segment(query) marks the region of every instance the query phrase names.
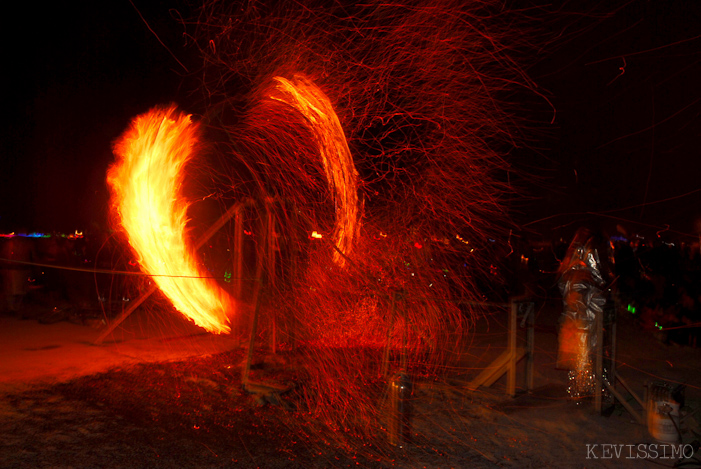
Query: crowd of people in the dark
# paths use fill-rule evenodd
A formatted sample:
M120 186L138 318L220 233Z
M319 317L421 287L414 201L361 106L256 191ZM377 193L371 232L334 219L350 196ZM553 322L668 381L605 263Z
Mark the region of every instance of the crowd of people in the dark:
M698 338L701 327L701 253L699 241L690 238L686 241L637 236L604 236L604 241L599 249L608 303L619 315L628 314L643 328L657 331L657 336L665 341L685 345L698 346ZM560 239L536 241L521 239L509 256L510 262L505 262L507 275L507 293L512 296L525 294L537 300L561 299L561 294L558 290L559 270L572 240L565 237Z
M135 270L137 266L130 267L122 249L101 232L69 234L19 234L0 237L0 272L2 276L2 288L0 302L0 313L26 319L37 319L46 323L67 320L83 321L86 317L99 317L112 314L114 309L120 307L120 301L128 301L127 284L119 271Z
M637 317L643 327L658 330L664 340L686 345L697 345L697 340L701 326L701 254L698 243L669 242L659 239L652 242L638 238L631 241L620 238L613 238L612 243L615 259L615 270L616 276L613 291L620 307Z
M642 328L657 331L657 335L664 341L685 345L696 346L701 326L701 254L698 242L671 241L660 238L626 237L618 235L608 238L607 246L599 249L607 289L607 301L613 305L618 314L631 315ZM557 267L564 258L570 241L562 239L540 248L538 253L531 250L531 256L535 259L538 279L542 291L551 296L558 294L555 288Z
M11 236L0 237L0 270L2 281L0 312L21 317L32 316L34 310L51 311L60 321L70 310L74 314L110 315L138 292L132 291L137 283L119 272L139 270L135 262L130 263L124 245L104 231L94 231L75 235ZM613 303L618 314L629 314L644 328L655 330L663 340L684 345L696 346L701 326L701 252L698 242L673 242L669 240L613 236L600 253L609 291L609 301ZM557 272L569 245L569 240L536 243L522 239L513 238L503 271L513 279L506 281L507 295L557 296Z

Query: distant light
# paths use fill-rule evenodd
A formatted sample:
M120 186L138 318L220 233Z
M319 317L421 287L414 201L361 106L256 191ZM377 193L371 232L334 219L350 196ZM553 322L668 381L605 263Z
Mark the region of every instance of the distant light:
M314 238L319 239L323 238L323 235L317 232L318 231L314 231L311 233L311 237Z
M467 245L468 243L469 245L469 241L464 239L458 234L456 235L456 239Z
M18 233L12 232L10 233L4 234L0 234L1 239L2 238L22 237L33 238L47 238L51 237L51 235L42 233L36 233L36 232L24 234L25 233Z

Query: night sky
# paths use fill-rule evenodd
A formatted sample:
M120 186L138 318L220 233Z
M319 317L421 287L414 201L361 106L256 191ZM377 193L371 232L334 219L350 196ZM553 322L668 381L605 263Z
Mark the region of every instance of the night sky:
M557 31L562 32L562 46L552 48L530 73L546 91L557 111L550 138L539 141L550 164L544 164L543 176L550 172L553 177L533 192L544 203L531 205L522 220L535 220L541 217L551 217L547 222L528 225L542 231L556 227L599 223L610 231L619 223L629 234L645 228L648 234L669 225L671 230L694 235L696 221L701 214L701 155L698 144L701 125L701 1L629 1L625 2L599 2L598 7L577 7L571 2L562 10L586 12L579 20L568 26L578 15L568 14L560 17Z
M552 111L541 103L534 110L539 139L513 153L515 166L533 173L521 183L531 197L517 209L516 220L538 232L603 220L633 231L649 225L653 231L668 224L673 231L695 235L695 221L701 218L701 158L698 141L701 136L701 1L642 1L623 2L562 2L562 8L543 22L558 39L544 47L529 73L557 110L551 126ZM23 229L72 231L105 221L107 208L106 168L112 160L111 145L134 116L157 104L175 102L190 113L195 111L198 58L170 9L184 10L177 2L133 2L158 36L150 31L129 0L111 0L107 2L70 2L63 4L18 6L3 29L4 80L0 204L0 230Z
M112 159L111 144L127 126L131 118L157 104L185 101L189 91L184 88L187 72L158 41L128 0L111 0L106 2L58 2L39 6L30 4L16 7L3 41L6 88L1 138L3 154L0 170L3 182L0 194L0 228L7 229L57 230L67 232L86 229L92 222L105 223L108 197L105 181L106 169ZM151 26L181 62L188 58L181 27L171 17L166 2L148 2L148 9L141 10Z

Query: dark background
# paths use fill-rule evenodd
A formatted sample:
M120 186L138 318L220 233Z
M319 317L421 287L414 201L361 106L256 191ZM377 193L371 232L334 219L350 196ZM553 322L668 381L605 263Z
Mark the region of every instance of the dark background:
M128 0L109 0L105 2L55 2L14 7L4 34L2 60L7 92L3 97L2 149L0 203L0 227L7 229L57 230L67 232L86 229L93 222L105 224L108 195L105 180L107 167L113 158L111 144L127 126L131 118L158 104L185 101L190 90L185 90L189 74L158 40L164 41L180 61L185 61L190 53L182 29L174 19L165 2L149 2L145 10L139 9L158 36L153 34Z
M598 225L611 233L618 226L631 235L636 232L667 234L685 239L697 233L701 200L699 136L701 132L701 1L628 1L624 2L562 2L562 8L552 23L560 38L544 51L544 56L530 72L533 77L544 89L556 109L550 136L540 143L545 163L541 174L546 181L533 189L534 200L520 217L525 225L542 233L551 233L565 226L574 229L580 224ZM547 220L533 223L545 216Z
M544 15L540 25L549 38L528 72L556 110L552 124L553 111L541 101L532 113L540 138L513 152L513 166L528 175L519 182L525 197L514 206L514 219L528 230L547 235L584 224L601 223L611 230L664 232L689 239L697 234L701 211L700 156L697 142L701 133L701 1L638 1L620 2L569 2L532 9L533 3L521 2L532 16ZM175 12L188 13L181 3L113 0L105 2L73 2L59 5L31 4L8 10L2 50L3 80L0 173L0 230L82 230L105 222L108 196L104 175L112 159L111 145L134 116L157 104L175 102L189 112L196 112L199 58Z

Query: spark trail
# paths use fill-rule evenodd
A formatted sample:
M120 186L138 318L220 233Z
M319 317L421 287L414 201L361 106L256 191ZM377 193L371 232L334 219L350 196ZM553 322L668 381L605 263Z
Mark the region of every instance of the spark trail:
M204 59L201 86L204 123L213 135L219 161L212 180L224 206L254 199L267 213L252 208L240 216L246 239L241 250L255 250L247 273L252 274L270 256L269 276L261 299L259 336L281 346L294 344L303 361L297 392L305 412L324 439L343 444L362 440L361 448L385 431L376 390L397 369L431 379L450 369L479 310L466 304L483 300L480 289L497 281L491 273L492 243L505 233L507 200L513 195L506 156L527 137L513 97L516 90L533 90L532 84L515 59L531 47L522 14L509 12L499 0L428 2L336 4L279 0L275 2L235 3L204 1L193 17L182 22ZM311 231L329 232L338 252L308 236ZM274 249L262 249L269 239L277 240Z
M333 253L333 261L342 268L346 263L344 256L348 256L352 249L354 239L359 230L359 214L357 190L357 173L353 165L353 160L340 122L328 98L317 86L304 76L295 75L291 81L281 77L274 77L275 84L269 95L270 99L280 101L289 105L303 114L316 142L322 161L329 188L334 195L336 218L333 240L339 251Z
M167 108L157 108L137 117L115 145L114 150L117 161L109 170L108 179L112 194L112 210L128 236L130 244L139 257L140 269L152 276L157 285L170 300L176 309L196 324L210 332L225 333L230 331L228 314L232 303L212 278L204 278L188 245L186 231L188 203L180 193L184 177L183 167L191 157L194 147L198 145L197 128L188 115L179 112L172 106Z

